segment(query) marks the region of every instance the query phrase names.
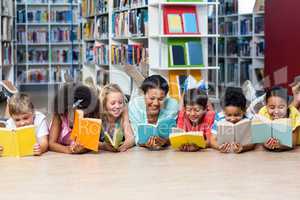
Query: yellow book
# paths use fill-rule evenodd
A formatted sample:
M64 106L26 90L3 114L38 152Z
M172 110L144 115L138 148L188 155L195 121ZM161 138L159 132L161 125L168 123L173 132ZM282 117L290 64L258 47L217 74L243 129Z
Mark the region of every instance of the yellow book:
M201 148L205 148L206 146L206 142L203 135L203 132L185 132L184 130L176 128L173 128L169 138L171 145L172 148L177 150L178 149L183 145L186 144L194 144Z
M183 31L182 25L181 16L177 14L168 14L167 19L168 17L169 32L172 33L182 33Z
M94 151L98 151L99 140L102 122L100 119L92 118L84 118L84 115L82 110L76 110L75 112L73 129L72 130L71 135L71 139L77 142L81 145L86 148Z
M37 143L35 133L35 125L30 125L32 126L28 126L17 128L13 130L5 128L0 128L0 144L3 148L3 152L2 156L12 156L16 157L29 156L33 155L33 151L34 145L35 144Z

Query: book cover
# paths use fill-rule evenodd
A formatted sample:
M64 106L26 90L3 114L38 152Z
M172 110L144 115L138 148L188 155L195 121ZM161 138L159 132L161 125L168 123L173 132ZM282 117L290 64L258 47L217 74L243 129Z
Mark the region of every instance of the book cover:
M199 41L190 41L186 43L187 59L187 64L190 65L205 65L203 64L203 60L202 47L201 40Z
M198 32L197 20L196 13L183 13L182 15L183 19L184 33L198 33L199 31Z
M36 130L34 125L29 125L31 126L27 126L14 129L13 130L5 128L0 128L0 146L2 146L4 150L2 156L13 156L18 157L29 156L33 155L33 150L34 144L36 144L37 143L35 133Z
M168 22L168 28L170 33L182 33L183 31L181 17L179 14L168 14L168 20L167 18Z
M114 133L112 137L106 132L104 132L104 141L109 144L115 149L118 149L119 146L122 145L123 140L124 136L123 132L121 128L116 128Z
M169 138L169 134L171 133L171 129L176 126L176 120L174 119L166 119L162 120L155 125L153 124L142 124L138 125L138 144L146 144L148 141L150 137L155 136L161 137L167 139Z
M238 143L242 145L252 144L251 137L251 121L248 119L244 119L235 124L231 123L232 122L224 121L218 122L217 127L217 141L219 145L226 143Z
M100 134L102 122L100 119L92 118L84 118L84 115L82 110L76 110L75 112L74 119L74 123L73 128L71 134L71 139L77 142L81 145L86 148L94 151L98 151L98 149Z
M180 45L171 45L170 48L171 63L172 67L174 65L184 65L186 64L185 59L185 57L184 46Z
M284 118L271 121L271 120L264 118L260 118L262 119L256 119L252 121L251 131L252 133L252 143L264 143L271 137L275 138L279 140L281 144L290 147L294 146L292 141L293 141L291 120L287 118Z
M185 132L184 130L177 128L173 128L169 138L170 139L171 147L178 150L182 145L187 144L194 144L201 148L205 148L206 146L206 142L203 135L203 132Z

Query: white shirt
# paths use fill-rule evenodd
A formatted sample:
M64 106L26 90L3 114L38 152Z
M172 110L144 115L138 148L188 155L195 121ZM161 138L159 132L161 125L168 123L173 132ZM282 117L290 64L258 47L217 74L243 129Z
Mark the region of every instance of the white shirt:
M49 130L48 128L46 116L40 112L36 111L34 114L34 125L36 129L36 137L38 138L42 138L40 137L45 136L49 134ZM11 118L9 118L6 123L6 128L13 129L17 128L16 127L14 120Z

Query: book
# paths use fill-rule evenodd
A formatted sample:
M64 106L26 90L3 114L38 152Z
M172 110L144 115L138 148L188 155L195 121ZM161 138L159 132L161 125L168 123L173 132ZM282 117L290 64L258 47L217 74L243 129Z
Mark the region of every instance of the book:
M169 32L172 33L182 33L183 31L182 25L181 16L177 14L168 14L168 24Z
M217 127L217 141L219 145L226 143L237 143L243 145L244 145L252 144L251 137L251 121L248 119L244 119L234 124L230 122L226 121L224 121L218 122Z
M206 146L206 142L204 138L203 132L186 132L183 130L179 128L173 128L169 138L170 139L171 147L174 149L179 149L182 145L187 144L194 144L199 147L201 148L205 148Z
M139 124L138 127L138 144L142 145L147 143L150 137L155 136L162 137L160 138L168 139L171 132L171 129L176 126L176 120L174 119L165 119L163 120L162 120L155 125L153 124Z
M81 145L86 148L94 151L98 151L98 149L100 134L102 123L103 122L99 119L93 118L84 118L84 114L82 110L76 110L74 116L74 125L71 134L71 139L75 141Z
M13 130L5 128L0 128L0 144L3 148L3 152L2 156L12 156L16 157L29 156L33 155L33 151L34 145L35 144L37 143L35 133L36 130L34 125L29 125L31 126L26 126L14 129Z
M104 141L109 144L115 149L119 149L118 148L123 142L124 134L121 128L116 128L112 137L108 134L110 133L104 132Z
M178 65L184 65L186 64L185 57L185 51L184 46L180 45L171 45L170 48L170 52L171 66Z
M256 119L252 120L252 143L264 143L268 140L267 139L271 137L275 138L279 140L281 144L286 146L291 147L293 146L292 137L293 139L292 133L293 129L292 131L291 119L285 118L273 120L271 120L264 118L259 118L261 119Z
M201 40L199 41L188 41L186 44L187 60L187 64L190 65L203 65L203 61L202 48Z
M198 33L197 18L195 13L183 13L182 15L183 19L184 31L186 33Z

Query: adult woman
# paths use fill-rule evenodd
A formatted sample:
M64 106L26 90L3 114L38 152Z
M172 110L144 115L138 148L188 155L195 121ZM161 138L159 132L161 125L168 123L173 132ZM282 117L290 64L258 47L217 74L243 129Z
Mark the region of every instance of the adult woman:
M152 124L157 124L160 120L165 119L176 119L178 110L178 105L176 100L167 97L169 89L168 83L164 78L159 75L152 75L144 80L141 86L141 89L145 95L135 98L129 102L129 116L132 127L134 131L136 142L138 141L138 135L137 133L138 125L147 123ZM167 145L168 140L157 136L150 138L147 143L143 146L150 149L160 149Z

